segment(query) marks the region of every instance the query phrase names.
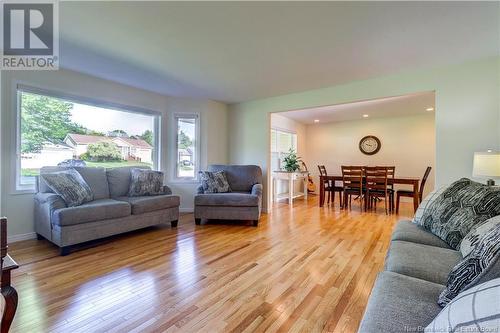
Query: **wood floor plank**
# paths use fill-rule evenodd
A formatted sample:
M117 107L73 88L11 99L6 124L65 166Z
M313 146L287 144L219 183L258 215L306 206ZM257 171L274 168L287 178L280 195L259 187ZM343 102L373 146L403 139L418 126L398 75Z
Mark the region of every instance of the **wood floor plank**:
M286 204L276 204L255 229L246 222L216 222L195 226L192 214L182 215L177 229L166 226L150 228L113 237L79 246L70 256L58 257L58 249L47 241L30 240L11 244L9 251L21 265L14 273L13 282L19 293L19 306L11 332L336 332L356 332L376 276L382 267L393 226L398 219L411 213L411 205L403 203L400 216L386 215L381 209L377 212L361 213L356 203L350 211L340 210L338 206L319 208L317 196L310 196L308 201L297 200L292 208Z

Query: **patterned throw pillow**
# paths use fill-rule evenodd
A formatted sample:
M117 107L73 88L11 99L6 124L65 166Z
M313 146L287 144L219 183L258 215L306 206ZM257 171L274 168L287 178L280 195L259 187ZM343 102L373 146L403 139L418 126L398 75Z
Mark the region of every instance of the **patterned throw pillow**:
M500 215L500 187L489 186L478 183L466 178L463 178L453 183L438 196L423 213L418 223L426 229L443 240L451 247L458 250L460 243L465 236L476 226L495 216Z
M94 197L93 193L89 186L78 172L74 169L67 169L67 170L55 172L41 174L41 177L51 189L63 199L68 207L73 207L81 205L86 202L92 201Z
M500 277L478 285L462 292L455 297L436 317L425 329L424 332L498 332L500 325Z
M461 292L472 287L477 284L491 279L500 277L500 224L491 229L480 238L478 242L469 255L456 265L449 274L446 287L440 295L438 301L439 305L444 306L457 296Z
M449 185L445 185L433 190L433 191L428 194L422 201L418 207L418 208L413 219L413 223L420 224L421 224L421 219L424 214L431 206L434 202L441 194L441 193L445 191Z
M200 181L201 179L203 190L204 188L204 193L224 193L231 192L231 189L226 177L224 171L211 172L207 171L199 171Z
M142 196L152 196L165 194L163 184L164 175L163 172L146 169L132 168L131 171L131 180L128 195L129 197Z
M467 257L473 249L478 243L480 238L486 233L500 223L500 215L492 218L486 221L482 224L472 229L466 236L462 241L460 245L460 251L463 257Z

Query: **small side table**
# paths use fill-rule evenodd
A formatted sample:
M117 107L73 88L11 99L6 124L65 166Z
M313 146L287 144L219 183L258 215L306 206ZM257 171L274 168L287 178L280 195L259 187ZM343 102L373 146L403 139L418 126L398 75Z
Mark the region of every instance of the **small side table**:
M309 172L305 171L298 171L294 172L280 171L274 171L272 175L273 197L273 202L276 202L280 199L288 198L289 205L293 205L293 199L300 197L304 197L307 201L308 194L307 185ZM277 194L277 181L287 181L288 185L288 192L281 194ZM303 187L304 189L302 193L294 193L294 181L302 181L304 186Z

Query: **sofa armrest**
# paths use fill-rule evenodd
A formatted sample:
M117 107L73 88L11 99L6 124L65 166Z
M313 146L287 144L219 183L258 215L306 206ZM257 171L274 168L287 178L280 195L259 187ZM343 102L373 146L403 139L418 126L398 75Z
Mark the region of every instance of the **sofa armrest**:
M68 207L67 206L63 199L58 195L54 193L44 193L40 192L35 195L34 199L35 207L34 219L35 221L35 230L37 234L41 235L47 239L52 241L52 215L55 210L60 209Z
M252 186L251 193L252 195L256 195L260 198L262 198L263 186L262 184L255 184Z
M163 188L163 193L166 195L171 195L172 193L172 191L170 187L166 185L164 185Z
M42 205L48 204L52 210L63 208L66 208L67 206L65 202L62 198L62 197L57 194L53 193L40 193L40 192L36 194L34 198L36 203Z
M200 184L197 188L197 190L196 194L204 194L204 189L202 185Z

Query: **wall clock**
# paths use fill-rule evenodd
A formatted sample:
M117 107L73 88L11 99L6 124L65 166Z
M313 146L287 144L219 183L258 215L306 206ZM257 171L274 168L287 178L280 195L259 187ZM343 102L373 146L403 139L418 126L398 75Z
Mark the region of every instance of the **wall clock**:
M362 138L359 143L359 148L361 152L367 155L373 155L377 153L380 149L381 147L381 143L380 141L377 137L370 135Z

